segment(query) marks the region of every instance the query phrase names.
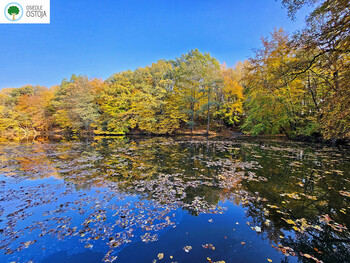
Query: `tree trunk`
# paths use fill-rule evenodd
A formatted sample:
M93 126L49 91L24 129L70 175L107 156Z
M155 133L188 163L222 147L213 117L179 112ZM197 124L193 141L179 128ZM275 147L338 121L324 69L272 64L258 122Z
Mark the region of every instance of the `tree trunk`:
M13 13L12 16L12 20L15 20L15 15L17 14Z
M208 103L207 112L207 135L209 135L209 128L210 122L209 124L210 120L210 104L209 106L210 98L210 89L209 87L208 98L207 105Z
M209 115L209 111L208 109L207 116L207 136L209 133L209 123L210 119Z
M192 117L191 121L192 119L191 130L191 135L193 135L194 128L195 112L195 92L192 87L192 98L190 98L194 101L192 103L191 101L192 114L191 118Z
M291 140L291 137L288 133L283 127L282 129L289 140L290 138Z
M320 111L319 108L318 104L316 100L316 98L311 86L310 75L309 73L308 75L308 87L312 97L312 99L316 108L318 112Z

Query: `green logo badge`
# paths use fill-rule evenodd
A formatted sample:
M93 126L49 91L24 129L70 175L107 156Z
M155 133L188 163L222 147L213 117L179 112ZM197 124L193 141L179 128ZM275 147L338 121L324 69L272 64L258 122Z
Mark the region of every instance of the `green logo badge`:
M13 2L11 3L9 3L5 8L5 15L7 19L13 22L16 21L20 20L23 14L23 9L21 5L17 3Z

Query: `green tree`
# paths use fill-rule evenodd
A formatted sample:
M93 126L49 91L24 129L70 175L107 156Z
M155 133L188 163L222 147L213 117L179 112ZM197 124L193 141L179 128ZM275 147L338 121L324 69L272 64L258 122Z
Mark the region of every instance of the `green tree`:
M66 130L77 132L82 129L91 130L96 122L99 115L98 106L95 100L96 93L95 88L91 81L85 76L80 76L72 75L70 81L63 80L60 86L56 91L55 96L52 102L52 106L54 110L54 120L57 125Z
M185 115L182 113L177 101L176 87L174 90L173 81L171 76L172 64L164 60L158 62L144 68L137 68L134 72L130 71L115 74L107 80L104 88L98 96L98 101L100 109L102 113L99 122L99 128L102 132L123 133L127 132L131 130L157 134L171 133L180 126L181 121L185 119Z
M128 113L131 107L132 81L134 72L130 71L125 72L117 73L112 76L108 79L106 81L102 88L101 92L98 93L96 99L99 106L100 111L100 115L97 123L98 131L104 133L125 133L129 131L130 124L129 123L130 117Z
M175 60L173 63L175 69L174 76L175 85L177 88L178 94L183 111L187 116L187 124L190 128L192 134L196 123L197 118L204 114L207 121L207 132L209 132L210 111L215 102L212 97L213 91L217 85L215 85L219 82L216 77L219 73L220 66L218 61L215 58L211 57L209 53L202 53L195 49Z
M15 20L15 16L19 14L20 11L18 7L16 6L10 6L8 9L8 14L12 15L12 20Z
M179 109L171 100L173 97L173 81L171 77L172 64L163 60L160 61L144 68L138 68L135 72L133 82L135 88L131 100L131 107L130 112L132 116L130 124L131 124L131 128L138 128L141 130L151 133L170 133L180 126L180 121L184 119L184 114L181 113Z
M246 95L247 99L246 103L247 117L243 126L244 129L253 134L275 134L283 131L288 136L295 136L299 127L299 116L302 96L304 95L304 91L300 81L287 74L289 69L288 65L294 58L294 50L290 49L288 35L281 29L275 31L271 35L271 39L262 39L263 47L256 51L255 57L250 59L250 70L246 77L247 84Z

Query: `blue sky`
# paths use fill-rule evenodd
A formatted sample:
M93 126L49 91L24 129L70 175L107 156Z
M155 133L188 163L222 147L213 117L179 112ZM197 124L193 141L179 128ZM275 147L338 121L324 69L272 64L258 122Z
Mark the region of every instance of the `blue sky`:
M190 50L196 48L203 52L209 52L221 62L225 62L230 66L252 55L252 49L259 47L261 36L266 36L276 27L282 27L290 33L304 26L305 10L299 13L294 23L287 16L287 11L283 9L280 1L270 0L89 0L82 1L72 0L51 0L51 25L0 25L0 48L0 88L11 87L19 87L26 84L50 86L60 83L63 78L68 78L74 73L105 79L116 72L148 65L160 59L173 59Z

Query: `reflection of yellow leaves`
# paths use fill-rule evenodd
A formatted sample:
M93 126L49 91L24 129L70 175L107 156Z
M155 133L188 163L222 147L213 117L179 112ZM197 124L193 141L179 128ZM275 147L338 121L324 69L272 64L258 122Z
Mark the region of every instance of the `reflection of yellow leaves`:
M293 220L289 219L282 218L283 220L289 224L293 225L297 225L296 224Z
M304 195L310 199L315 200L317 200L317 197L316 196Z
M297 194L299 193L292 193L290 194L281 194L281 196L288 196L289 198L296 199L296 200L301 199L299 195Z
M314 226L310 226L317 230L322 231L324 230L318 225L312 225Z
M272 260L268 258L267 261L272 262Z
M343 173L343 171L337 170L331 170L334 172L338 173L342 175Z

